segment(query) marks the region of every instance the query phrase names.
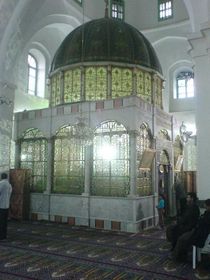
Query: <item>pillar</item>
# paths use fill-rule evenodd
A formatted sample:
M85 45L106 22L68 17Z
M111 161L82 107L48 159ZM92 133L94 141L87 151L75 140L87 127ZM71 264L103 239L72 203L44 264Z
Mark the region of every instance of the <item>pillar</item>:
M191 45L191 51L190 53L195 63L194 71L195 89L196 106L195 110L197 133L197 183L196 181L198 198L201 200L203 200L210 197L209 191L210 185L209 180L210 160L209 162L210 154L210 146L209 142L210 136L210 131L209 127L210 119L210 84L209 86L210 73L210 22L202 31L202 33L197 33L192 35L188 39Z
M13 118L14 100L15 85L12 84L7 81L2 81L1 79L0 84L0 172L7 171L10 169L10 151L12 135Z

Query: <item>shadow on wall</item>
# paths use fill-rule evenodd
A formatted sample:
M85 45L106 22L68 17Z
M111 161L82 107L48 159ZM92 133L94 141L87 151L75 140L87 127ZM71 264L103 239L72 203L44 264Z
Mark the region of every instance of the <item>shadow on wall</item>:
M141 204L139 203L137 210L136 220L138 220L136 221L140 220L144 218L144 213L143 213Z

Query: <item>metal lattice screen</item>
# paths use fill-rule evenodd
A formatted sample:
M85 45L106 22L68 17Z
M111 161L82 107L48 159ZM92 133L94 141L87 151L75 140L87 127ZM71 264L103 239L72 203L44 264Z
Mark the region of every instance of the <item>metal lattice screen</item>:
M31 191L38 192L42 192L46 189L47 181L47 141L42 134L38 129L30 129L26 131L21 140L20 166L22 168L31 169L32 178L31 185Z
M126 196L129 192L129 136L124 126L113 121L109 121L102 124L96 129L94 138L93 147L93 172L91 193L92 195L113 196Z

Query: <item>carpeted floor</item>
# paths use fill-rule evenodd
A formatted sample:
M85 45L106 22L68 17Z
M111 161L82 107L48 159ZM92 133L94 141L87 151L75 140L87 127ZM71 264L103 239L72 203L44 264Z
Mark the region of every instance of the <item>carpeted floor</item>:
M45 280L52 279L64 280L69 279L92 280L96 279L131 280L155 280L186 279L190 280L197 279L210 279L210 270L203 270L201 266L196 271L192 271L191 256L186 264L177 264L169 259L169 245L165 240L165 236L164 232L156 229L146 231L142 233L134 234L97 230L84 227L72 227L68 225L45 222L18 222L10 221L8 229L8 240L5 242L0 242L0 279L4 280L39 279Z

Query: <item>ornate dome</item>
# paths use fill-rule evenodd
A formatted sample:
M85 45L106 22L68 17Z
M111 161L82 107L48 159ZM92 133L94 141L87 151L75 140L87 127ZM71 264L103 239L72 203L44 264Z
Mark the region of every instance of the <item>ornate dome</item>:
M103 18L90 21L80 26L74 30L66 37L57 51L53 60L51 68L51 73L61 67L83 62L102 62L106 61L113 62L117 62L140 65L157 71L162 74L162 70L159 61L153 48L149 41L144 36L142 33L132 26L120 20L108 18Z

